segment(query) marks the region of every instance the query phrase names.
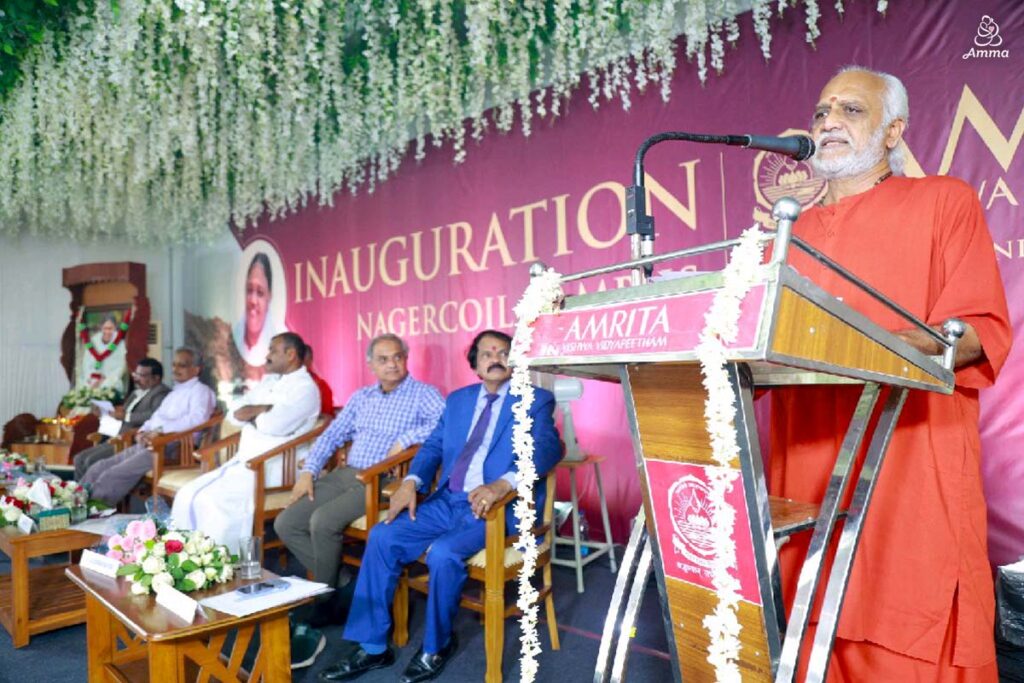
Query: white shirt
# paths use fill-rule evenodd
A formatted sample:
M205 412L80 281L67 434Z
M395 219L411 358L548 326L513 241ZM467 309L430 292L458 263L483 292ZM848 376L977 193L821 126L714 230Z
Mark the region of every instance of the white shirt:
M261 454L312 429L316 422L320 409L319 388L303 366L294 371L283 375L273 374L267 375L234 406L228 417L229 421L242 428L236 460L244 461ZM242 407L252 405L271 405L271 409L257 416L254 421L244 422L235 419L234 412Z
M216 405L216 398L213 391L196 377L183 383L176 383L157 410L141 427L142 431L160 430L164 433L181 432L201 424L210 418Z

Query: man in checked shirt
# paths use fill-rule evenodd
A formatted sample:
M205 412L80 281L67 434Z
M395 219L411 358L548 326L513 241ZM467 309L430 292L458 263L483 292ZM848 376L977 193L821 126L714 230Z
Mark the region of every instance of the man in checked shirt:
M367 362L379 382L360 388L350 397L341 412L313 445L293 490L289 505L275 520L274 529L287 547L313 575L316 581L343 588L351 579L340 570L343 530L353 521L364 514L365 493L363 484L356 478L357 472L424 440L432 431L444 409L444 400L438 390L409 376L407 367L408 345L393 333L374 337L367 349ZM321 626L336 620L338 607L337 599L320 603L311 619L313 626ZM340 446L351 440L346 465L319 476L324 465ZM314 651L303 657L298 646L293 652L293 668L310 665L321 647L315 641ZM310 640L302 637L304 628L293 634L293 641Z

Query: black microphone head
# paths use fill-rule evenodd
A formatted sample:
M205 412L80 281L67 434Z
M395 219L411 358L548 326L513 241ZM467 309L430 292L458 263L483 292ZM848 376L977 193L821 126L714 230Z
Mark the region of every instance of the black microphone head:
M799 144L797 153L795 154L793 158L798 161L803 161L813 156L815 149L815 144L812 138L802 135L792 136L797 139Z

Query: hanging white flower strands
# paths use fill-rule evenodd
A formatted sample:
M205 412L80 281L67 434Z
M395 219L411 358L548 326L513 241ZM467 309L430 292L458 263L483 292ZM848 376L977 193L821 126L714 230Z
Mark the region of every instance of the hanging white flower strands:
M718 597L718 603L713 613L706 616L702 624L710 635L707 660L715 667L717 681L724 683L738 683L741 679L738 665L741 627L737 617L740 583L730 570L736 568L736 549L734 541L735 511L726 501L726 494L735 485L739 472L729 464L740 455L734 424L736 412L733 392L726 369L726 346L737 339L742 300L753 285L758 282L763 253L763 234L755 224L743 233L723 272L723 282L705 316L705 323L696 352L704 376L703 385L708 393L705 405L706 428L710 438L713 459L718 465L707 468L714 554L712 578Z
M532 423L529 413L535 396L525 355L531 349L534 330L532 326L540 315L556 311L563 297L560 275L552 269L544 269L536 265L531 270L531 280L522 297L514 308L516 323L509 361L513 369L510 392L521 399L513 406L513 445L518 473L517 498L513 508L519 521L516 547L523 555L522 567L519 572L517 605L521 612L521 681L529 683L535 680L538 669L537 656L541 650L537 632L538 592L531 582L539 555L536 538L533 533L536 522L536 511L533 506L535 481L537 474L533 459L534 443L531 431Z

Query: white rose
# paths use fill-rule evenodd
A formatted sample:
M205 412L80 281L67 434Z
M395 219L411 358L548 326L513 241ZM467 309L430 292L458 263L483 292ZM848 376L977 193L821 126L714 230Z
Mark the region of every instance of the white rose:
M202 540L199 544L200 551L204 553L208 553L213 550L214 546L213 540L208 537Z
M201 564L205 566L213 563L214 559L213 553L208 552L202 556Z
M145 573L150 574L157 574L164 571L165 567L165 561L160 557L154 555L150 555L144 559L142 563L142 568Z
M195 585L196 589L201 589L206 583L206 575L202 569L194 570L185 576L189 580Z
M177 531L171 531L163 535L163 541L172 541L170 540L178 541L184 544L185 542L185 538L183 534Z
M218 580L219 583L223 583L232 579L233 575L233 569L231 565L225 565L221 570Z
M206 567L204 571L206 576L208 580L212 581L216 579L218 573L216 569L212 567Z
M20 518L22 514L20 509L12 506L4 511L4 517L7 522L12 523L17 522Z
M194 555L198 553L198 550L195 543L191 540L184 543L184 551L190 555Z
M157 542L151 550L150 552L154 555L162 558L166 556L166 548L162 542Z
M29 487L25 486L17 486L13 492L12 497L23 500L27 499L29 491Z
M170 573L162 572L155 575L151 583L151 586L154 591L158 593L164 588L173 586L174 582L173 576Z
M149 587L143 585L137 582L133 582L131 586L131 591L133 595L144 595L148 594L150 590Z

